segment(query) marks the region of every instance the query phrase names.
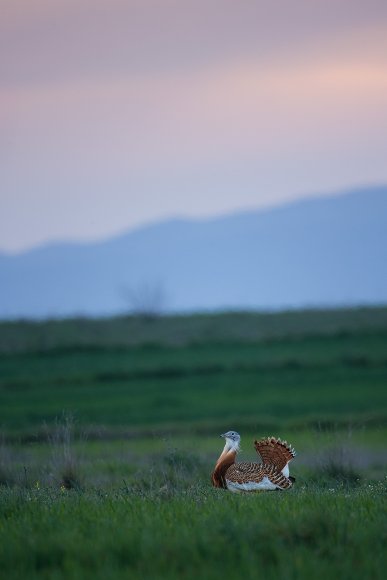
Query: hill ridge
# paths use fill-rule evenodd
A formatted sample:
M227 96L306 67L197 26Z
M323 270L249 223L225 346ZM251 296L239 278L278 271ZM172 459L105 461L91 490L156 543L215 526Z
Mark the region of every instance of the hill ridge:
M336 195L309 198L259 210L238 212L202 219L177 217L136 228L94 243L64 242L46 245L15 255L0 254L0 318L117 314L132 306L122 289L141 294L146 287L167 298L159 305L169 311L188 311L232 308L241 309L272 309L385 303L387 299L387 274L382 264L387 263L387 185L357 189Z

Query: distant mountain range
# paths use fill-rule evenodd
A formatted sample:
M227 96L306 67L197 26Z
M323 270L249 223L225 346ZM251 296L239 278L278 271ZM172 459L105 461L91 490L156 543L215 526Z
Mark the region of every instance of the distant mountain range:
M0 254L0 318L68 316L73 315L104 315L120 313L126 310L152 308L156 310L185 311L216 309L273 309L387 303L387 186L361 189L339 195L303 200L271 209L238 213L213 219L201 220L175 219L140 228L102 242L86 244L66 243L48 245L14 256Z

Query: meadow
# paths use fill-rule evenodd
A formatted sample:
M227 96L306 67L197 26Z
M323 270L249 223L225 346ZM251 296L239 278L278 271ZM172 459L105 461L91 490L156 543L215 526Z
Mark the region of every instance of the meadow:
M304 488L285 494L275 492L250 496L234 496L202 486L174 493L155 496L123 490L106 493L99 491L61 493L53 490L32 490L16 494L7 489L1 493L2 522L0 532L0 555L4 577L9 578L209 578L293 578L383 578L385 570L385 547L387 538L385 524L385 486L376 484L363 489L350 490Z
M231 313L154 318L124 317L116 319L0 322L0 567L6 578L220 578L226 574L231 578L383 578L386 564L387 365L387 307L275 313ZM236 496L210 486L209 474L223 444L218 435L231 428L242 434L242 459L254 460L253 438L272 434L288 439L299 453L290 469L297 481L290 491Z

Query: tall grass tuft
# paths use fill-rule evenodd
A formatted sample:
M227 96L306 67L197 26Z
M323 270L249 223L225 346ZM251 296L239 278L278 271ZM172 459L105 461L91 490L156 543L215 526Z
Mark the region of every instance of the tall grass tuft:
M56 420L55 425L53 429L47 430L47 434L51 449L51 473L55 484L68 490L73 489L81 489L82 485L81 469L80 468L81 463L76 453L74 446L74 429L75 421L72 414L63 413L62 418Z
M342 443L337 443L321 451L317 465L313 473L312 479L323 484L335 484L348 487L353 487L359 485L361 481L361 474L352 463L350 447Z

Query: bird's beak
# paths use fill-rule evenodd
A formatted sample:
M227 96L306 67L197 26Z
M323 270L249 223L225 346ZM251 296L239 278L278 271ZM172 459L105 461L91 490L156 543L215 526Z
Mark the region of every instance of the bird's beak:
M225 434L221 434L220 437L224 438L227 436Z

